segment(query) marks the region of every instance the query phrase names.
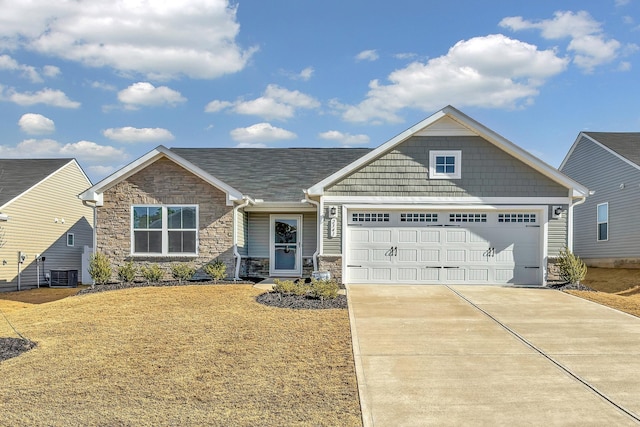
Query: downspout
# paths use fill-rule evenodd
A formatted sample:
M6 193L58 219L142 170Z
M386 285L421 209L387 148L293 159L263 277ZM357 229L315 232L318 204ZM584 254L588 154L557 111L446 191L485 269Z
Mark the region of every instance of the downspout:
M93 222L92 251L94 255L97 251L97 246L96 248L97 242L97 201L93 201L93 205L89 205L90 201L84 200L82 202L84 206L92 208L93 212Z
M318 271L318 259L320 248L322 236L322 213L320 207L320 203L316 201L310 199L308 195L306 190L304 190L305 198L306 199L302 202L306 202L315 205L317 209L317 236L316 249L313 255L313 261L314 271Z
M573 252L573 207L583 204L586 200L586 195L585 197L581 197L578 201L574 203L570 203L568 210L568 230L567 243L567 247L569 251Z
M240 279L239 277L239 273L241 265L241 260L242 256L238 253L238 238L237 234L238 226L238 211L253 202L247 195L243 197L244 202L238 205L234 206L233 215L233 253L236 260L234 280L236 281Z

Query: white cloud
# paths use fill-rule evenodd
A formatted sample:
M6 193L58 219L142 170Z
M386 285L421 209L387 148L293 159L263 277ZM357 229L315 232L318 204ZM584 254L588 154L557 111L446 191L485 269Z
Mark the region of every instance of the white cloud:
M115 166L103 165L92 165L87 168L87 169L92 175L100 177L104 177L112 173L117 169Z
M194 0L170 1L156 0L134 1L104 1L96 0L65 2L52 2L48 0L35 0L26 2L14 2L0 14L0 39L6 48L24 47L44 54L78 62L91 67L111 67L121 72L141 73L151 79L166 79L184 76L207 79L242 70L256 49L244 49L235 42L241 28L236 18L237 4L230 5L229 0Z
M19 63L8 55L0 55L0 70L19 71L22 76L34 83L40 83L44 81L40 73L35 67ZM47 65L43 67L42 72L46 77L56 77L60 72L59 68L51 65Z
M233 140L240 143L248 144L252 144L276 141L296 139L297 135L290 131L281 128L275 127L268 123L260 123L244 128L239 128L233 129L230 133Z
M345 146L349 146L368 143L370 139L367 135L363 134L359 134L355 135L334 130L323 132L318 135L321 139L332 141L335 141Z
M364 50L356 55L356 60L361 61L375 61L380 58L376 50Z
M557 56L553 50L540 51L535 46L497 34L460 41L450 49L446 55L434 58L425 63L413 62L404 68L393 71L388 77L390 84L385 85L376 80L370 82L366 99L357 105L343 105L333 100L333 107L341 111L345 120L353 122L400 122L399 111L404 108L413 108L428 112L450 104L458 106L476 106L490 108L514 108L531 103L538 92L538 88L549 78L565 70L568 60Z
M232 102L216 100L210 102L205 108L205 112L218 112L228 108L238 114L258 116L268 120L273 119L285 120L294 116L297 109L312 109L317 108L321 105L315 98L298 91L291 91L274 84L269 84L266 89L263 96L250 101L239 100Z
M267 148L267 145L263 143L258 143L244 142L240 142L242 143L239 143L234 147L239 148Z
M298 75L298 79L305 81L309 81L312 76L314 72L315 71L313 67L307 67L301 71Z
M146 82L138 82L119 92L118 97L119 101L123 103L127 109L137 109L142 106L160 106L165 105L174 106L187 100L180 93L165 86L156 87L150 83Z
M0 157L15 158L25 157L32 158L57 157L72 157L77 159L82 162L100 164L114 162L119 162L128 157L124 151L111 146L104 146L88 141L81 141L74 143L63 144L51 139L27 139L14 146L0 145Z
M113 85L102 81L94 81L90 83L90 84L92 88L101 89L107 91L115 91L117 90L116 86Z
M615 5L618 7L624 6L629 4L630 2L630 0L615 0Z
M174 139L174 135L169 130L161 128L144 128L122 127L120 128L110 128L103 131L103 135L109 139L121 142L152 142L169 141Z
M569 11L556 11L552 19L533 21L525 20L520 16L504 18L498 25L516 31L531 29L539 29L543 38L553 40L567 38L571 39L566 49L574 54L574 63L588 73L592 71L597 66L611 62L617 58L622 44L614 39L608 39L603 33L601 23L593 19L587 11L580 11L576 13Z
M25 92L21 93L11 89L7 90L2 96L2 99L10 101L22 106L29 106L39 104L43 104L57 107L74 109L80 107L81 103L70 100L63 91L46 88L37 92Z
M405 52L407 53L398 53L393 55L394 58L404 60L417 58L415 57L419 56L415 53Z
M54 121L42 115L38 114L30 113L25 114L19 119L18 124L23 132L28 134L33 135L49 134L55 132L55 126Z

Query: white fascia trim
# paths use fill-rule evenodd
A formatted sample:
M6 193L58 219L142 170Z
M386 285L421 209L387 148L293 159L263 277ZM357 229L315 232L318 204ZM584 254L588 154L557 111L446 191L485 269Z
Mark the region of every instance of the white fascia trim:
M423 208L427 210L493 210L497 211L512 210L517 210L521 211L526 210L538 210L542 211L547 209L548 205L535 204L519 205L492 205L488 204L482 205L461 205L435 204ZM415 205L405 205L399 204L391 206L384 204L345 204L342 208L348 210L371 209L399 210L416 209ZM346 211L343 211L346 216Z
M571 197L489 197L485 198L471 197L417 197L373 196L323 196L324 203L350 203L371 204L383 206L397 204L403 204L407 205L416 204L448 204L479 205L518 204L529 205L536 204L540 205L559 204L571 204Z
M554 181L568 188L573 189L574 194L579 197L588 195L588 189L508 140L451 106L447 106L383 144L376 149L321 181L308 189L308 195L322 195L326 187L368 163L407 139L445 116L448 116L512 156L518 159Z
M564 166L569 156L573 151L574 147L578 144L583 137L592 142L614 156L618 158L636 169L640 170L640 165L637 164L623 156L606 146L596 140L583 132L581 132L578 138L563 161L560 167L561 168Z
M162 157L165 157L184 168L225 193L228 206L233 206L233 201L242 200L243 196L241 192L230 186L191 163L165 147L161 145L132 162L96 184L84 192L80 194L80 199L88 201L95 201L96 195L102 193L117 183L138 172Z
M35 184L2 205L0 206L0 210L5 208L15 201L29 192L51 178L72 163L79 167L75 159L71 159L66 163L62 166ZM87 177L87 181L90 185L90 182ZM85 177L86 179L86 174Z
M317 208L306 202L263 202L255 201L255 203L243 209L246 212L276 212L287 213L310 212L317 212Z

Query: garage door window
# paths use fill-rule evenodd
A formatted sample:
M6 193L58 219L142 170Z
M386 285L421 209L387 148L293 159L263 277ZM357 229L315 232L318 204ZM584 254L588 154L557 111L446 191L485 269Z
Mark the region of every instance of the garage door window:
M437 222L438 218L438 213L400 213L400 222Z
M464 223L487 223L487 214L473 213L453 213L449 215L449 222Z
M352 222L358 222L356 223L367 222L389 222L389 213L352 213Z
M504 213L502 214L498 214L498 223L536 223L536 214L528 213Z

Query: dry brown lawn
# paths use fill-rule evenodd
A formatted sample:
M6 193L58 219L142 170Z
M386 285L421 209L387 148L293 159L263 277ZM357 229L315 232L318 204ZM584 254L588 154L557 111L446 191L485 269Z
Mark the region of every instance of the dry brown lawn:
M36 348L20 356L0 363L0 425L58 426L77 425L109 426L208 425L219 426L296 425L359 426L361 421L347 310L312 310L298 311L262 306L253 300L261 291L246 285L218 285L129 289L71 297L38 305L0 300L0 308L15 327L24 335L38 343ZM16 336L5 321L0 317L0 336Z
M588 269L584 284L599 292L573 291L566 291L569 293L640 317L640 269L604 268L592 268Z

